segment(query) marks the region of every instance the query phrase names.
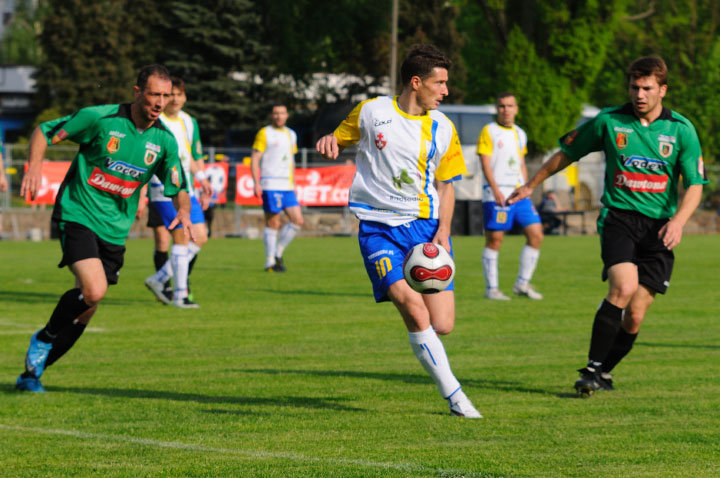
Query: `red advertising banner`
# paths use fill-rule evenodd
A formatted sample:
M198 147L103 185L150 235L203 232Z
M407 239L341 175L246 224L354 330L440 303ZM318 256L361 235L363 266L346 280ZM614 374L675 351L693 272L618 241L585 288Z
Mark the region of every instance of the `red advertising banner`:
M227 204L227 191L229 171L229 166L227 162L222 162L208 163L204 163L206 172L213 191L213 197L212 204ZM200 187L199 183L196 178L194 182L195 189L199 191Z
M70 160L61 162L53 161L43 161L41 169L41 184L34 199L31 199L29 193L26 195L25 200L27 204L45 204L54 205L59 188L71 164ZM24 166L24 171L27 172L29 166L26 162Z
M300 204L306 206L343 206L348 204L348 194L356 168L352 165L335 166L318 168L299 168L295 170L295 191ZM261 199L254 196L254 184L249 166L236 165L236 192L235 203L239 205L262 205Z

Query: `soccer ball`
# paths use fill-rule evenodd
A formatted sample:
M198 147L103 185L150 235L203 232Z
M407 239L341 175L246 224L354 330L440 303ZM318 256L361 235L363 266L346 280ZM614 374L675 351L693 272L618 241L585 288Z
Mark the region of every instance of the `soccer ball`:
M420 243L411 248L403 261L403 273L406 281L415 291L425 294L433 294L442 291L452 282L455 272L455 265L453 259L444 247L430 243Z

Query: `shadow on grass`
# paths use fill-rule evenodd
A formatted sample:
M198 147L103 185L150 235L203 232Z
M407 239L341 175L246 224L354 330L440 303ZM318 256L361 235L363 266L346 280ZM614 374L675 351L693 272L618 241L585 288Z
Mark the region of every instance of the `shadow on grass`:
M341 399L334 397L319 398L309 397L253 397L231 396L217 396L156 390L146 390L114 388L71 387L45 386L47 392L62 392L118 398L141 399L156 399L183 402L191 402L207 404L254 405L336 410L340 411L363 411L362 409L343 405L338 403ZM12 387L2 386L3 391L15 391Z
M269 375L283 375L287 374L319 376L320 377L343 377L371 379L406 383L411 384L432 384L432 380L428 375L412 374L370 372L318 370L292 370L270 369L234 369L235 372L264 374ZM492 380L460 379L461 383L466 386L477 388L529 393L544 395L558 395L551 390L542 389L523 386L521 382Z
M53 293L18 291L5 291L0 291L0 301L4 302L27 303L56 303L61 294Z
M639 346L655 348L674 348L709 349L720 349L720 345L691 344L664 343L656 343L640 342L636 342L634 346Z

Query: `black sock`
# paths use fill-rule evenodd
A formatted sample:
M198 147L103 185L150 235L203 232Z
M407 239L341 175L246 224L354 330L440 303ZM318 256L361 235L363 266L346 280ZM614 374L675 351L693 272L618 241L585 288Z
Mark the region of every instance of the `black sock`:
M604 299L596 314L592 330L590 349L588 357L590 366L597 368L604 362L614 342L622 321L623 309L617 307L605 300Z
M87 324L77 323L73 323L61 331L61 332L53 341L53 346L49 353L45 365L45 369L51 365L66 353L75 343L85 330Z
M167 262L168 258L168 252L166 251L161 251L155 250L154 252L154 256L153 258L156 271L157 271Z
M43 329L38 334L38 339L44 342L52 342L59 333L83 313L91 308L81 297L81 291L78 287L68 291L61 297L53 312L49 321Z
M193 268L198 256L198 254L195 254L192 260L189 262L188 267L188 276L189 276L193 269Z
M629 353L633 346L638 333L632 334L626 332L622 327L616 336L614 343L603 364L603 371L608 373Z

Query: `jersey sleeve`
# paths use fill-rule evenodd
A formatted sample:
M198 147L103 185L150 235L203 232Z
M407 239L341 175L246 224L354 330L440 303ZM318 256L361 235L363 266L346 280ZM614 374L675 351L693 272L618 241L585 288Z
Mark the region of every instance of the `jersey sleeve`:
M262 127L258 132L253 143L252 149L257 151L264 152L266 148L266 127Z
M344 147L350 146L356 144L360 139L360 127L359 122L361 110L367 101L363 101L356 106L336 129L333 134L337 139L338 145Z
M192 120L193 128L193 136L191 146L192 153L193 159L198 160L202 159L203 155L202 146L198 124L195 118L193 116Z
M164 186L164 196L171 197L176 195L181 191L189 192L189 189L179 156L176 142L173 137L170 141L166 141L164 150L165 154L163 160L159 165L155 173Z
M522 156L527 156L528 149L527 148L527 135L524 130L518 127L517 130L519 145L519 151Z
M294 130L290 130L292 142L292 152L293 154L297 154L298 150L297 145L297 135Z
M492 155L493 149L493 142L490 133L490 125L488 124L483 127L478 137L477 148L477 154L482 155Z
M441 158L435 174L436 179L443 182L448 182L461 179L467 171L459 138L454 127L451 122L451 136L448 149Z
M97 134L97 125L101 116L99 112L91 108L83 108L74 114L56 119L41 124L40 127L48 144L55 144L66 139L82 144L90 142Z
M705 171L700 142L695 129L689 121L685 123L687 127L681 129L682 133L680 138L682 148L678 159L683 180L684 187L686 188L692 185L706 184L709 182Z
M600 114L586 122L577 128L566 134L558 140L560 148L571 160L576 161L590 153L595 151L599 151L603 149L603 131L606 115Z

